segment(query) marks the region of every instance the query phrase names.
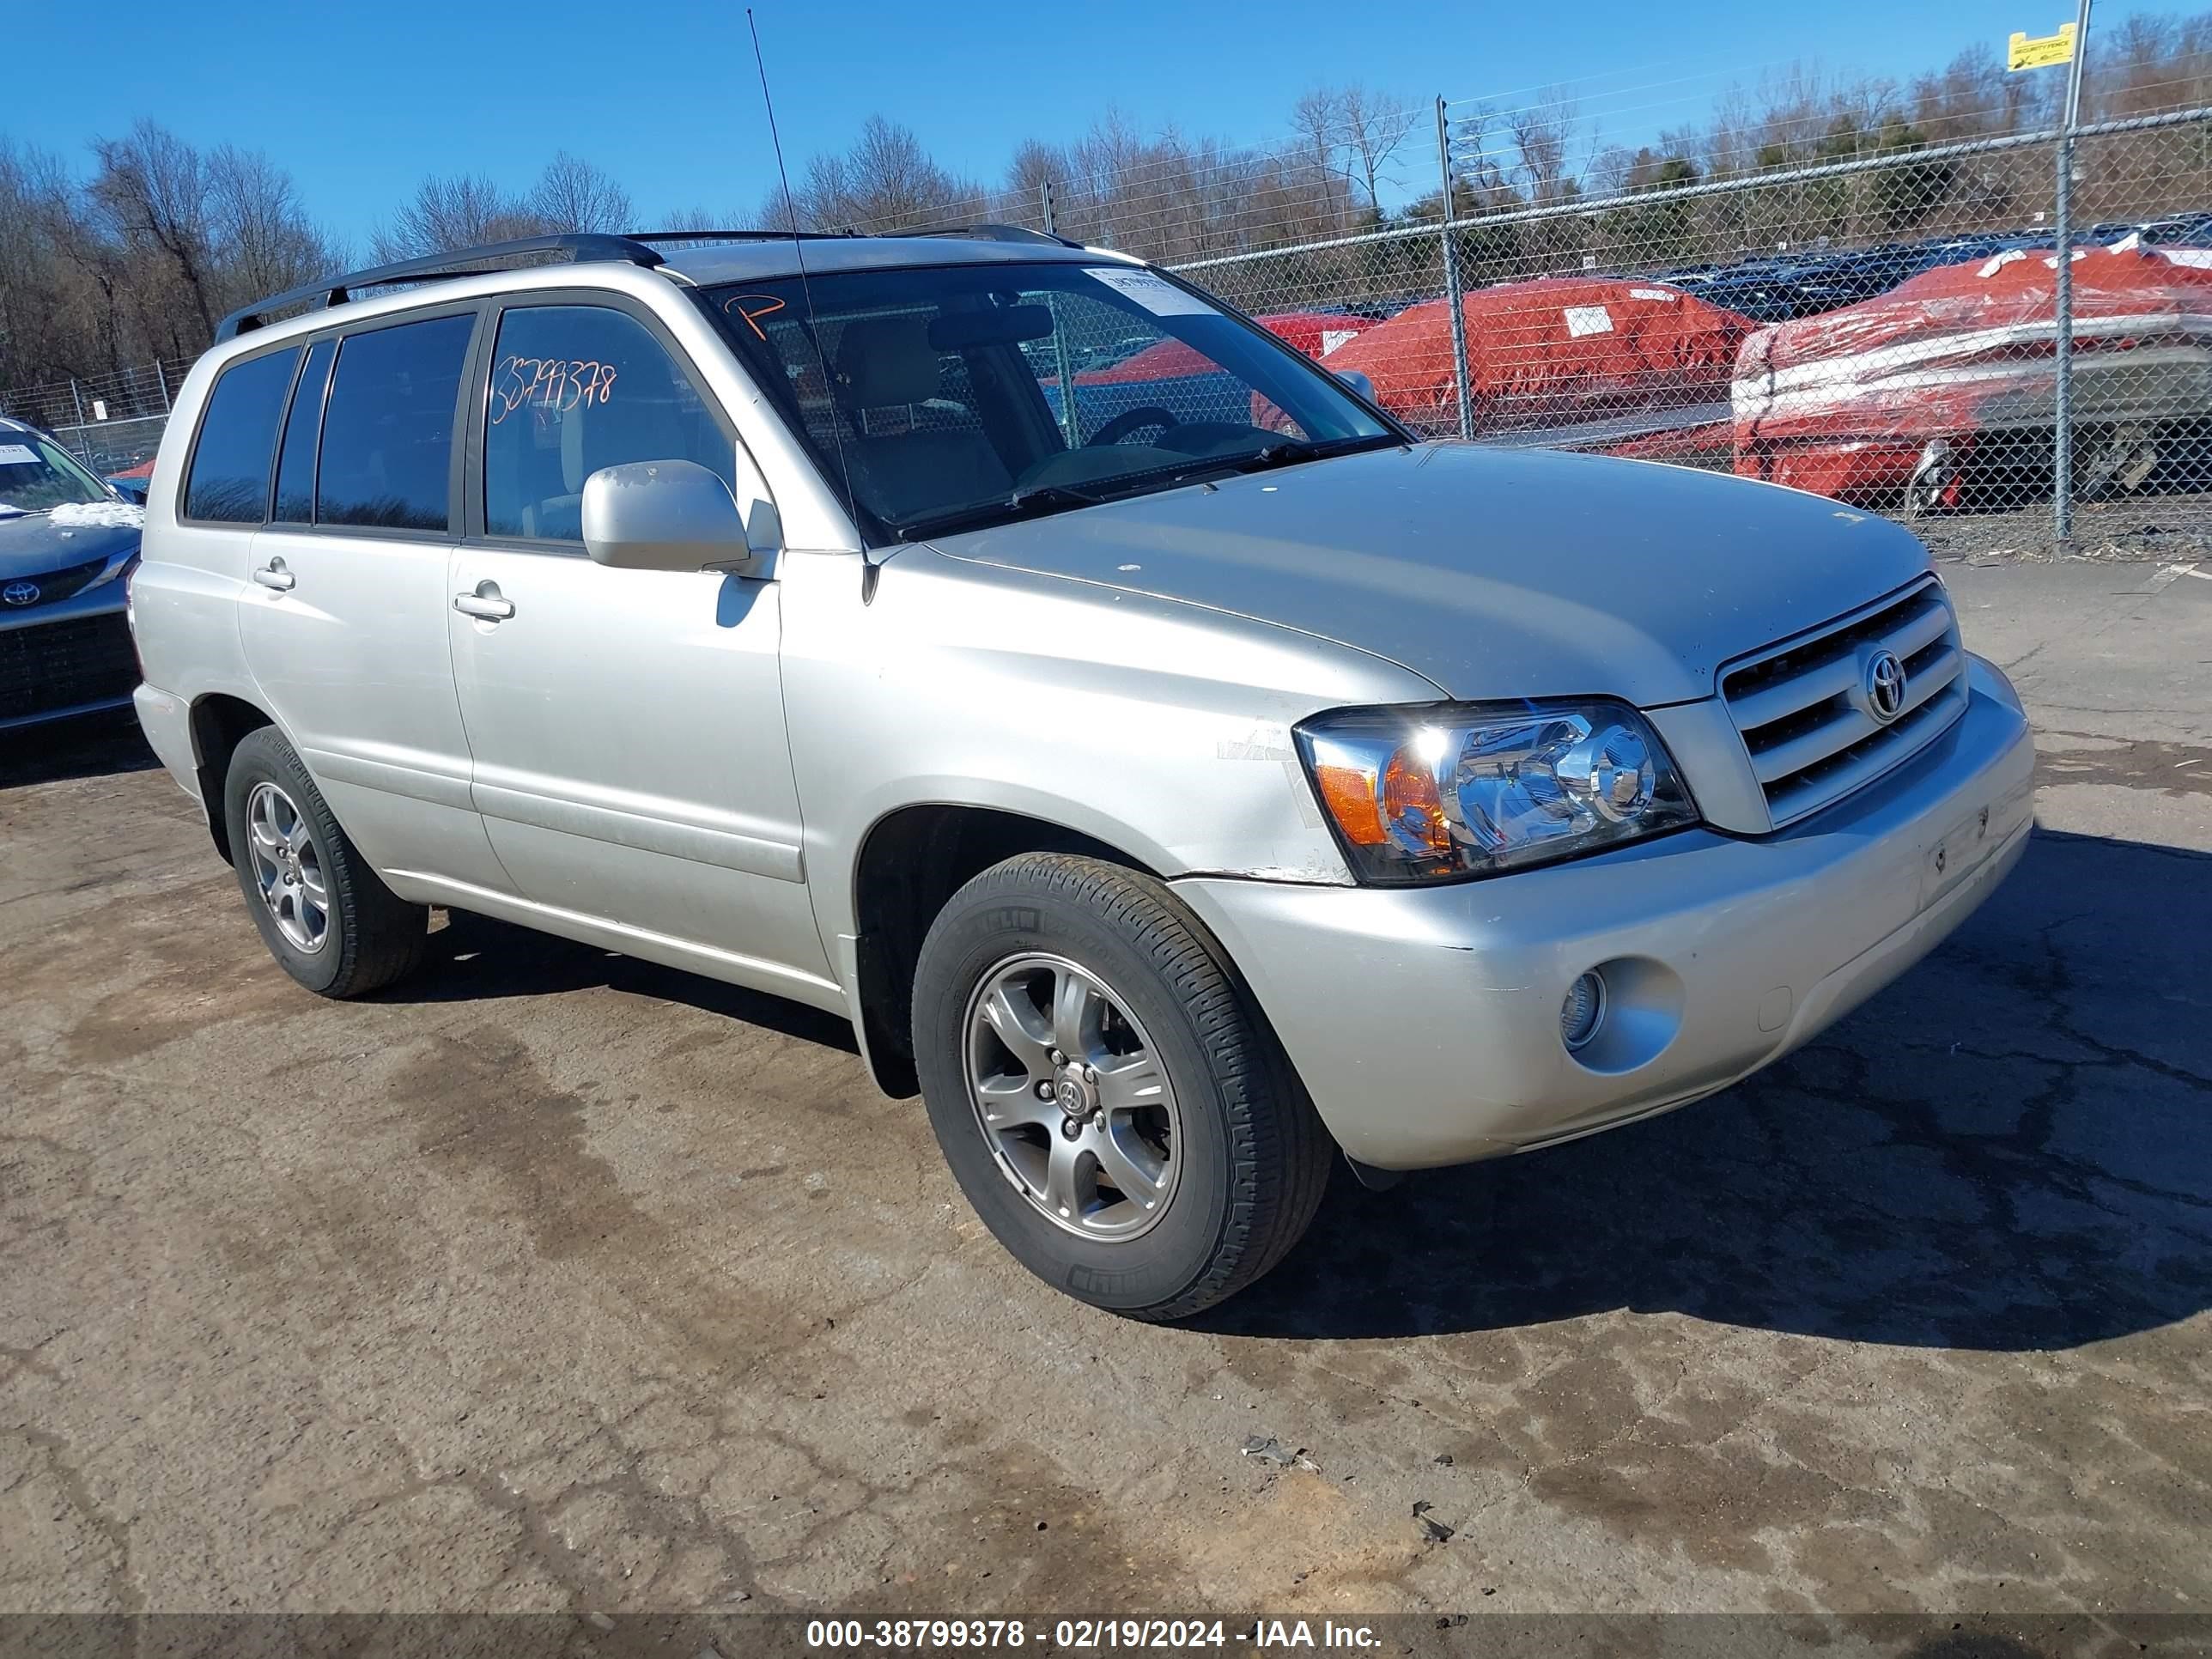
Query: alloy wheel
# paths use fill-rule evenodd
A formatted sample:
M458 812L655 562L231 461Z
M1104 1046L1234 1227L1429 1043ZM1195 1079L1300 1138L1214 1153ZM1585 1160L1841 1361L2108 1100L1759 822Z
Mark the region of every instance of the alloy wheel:
M1123 999L1097 974L1061 956L1031 952L1004 960L983 975L970 999L966 1024L968 1083L977 1121L1003 1174L1042 1216L1078 1236L1103 1242L1127 1241L1149 1230L1165 1212L1178 1176L1182 1128L1171 1081L1153 1043Z
M255 783L247 799L247 845L257 888L285 940L304 953L318 952L330 938L330 898L324 857L305 817L289 795L276 783L264 781Z

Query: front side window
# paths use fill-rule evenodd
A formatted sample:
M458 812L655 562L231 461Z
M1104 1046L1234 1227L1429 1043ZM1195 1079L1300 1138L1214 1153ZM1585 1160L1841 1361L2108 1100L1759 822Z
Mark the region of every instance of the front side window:
M1302 356L1158 274L1128 266L1043 262L851 272L734 284L702 290L701 300L872 537L909 538L962 530L1177 485L1224 471L1253 470L1403 441Z
M426 319L347 336L339 347L324 416L315 494L317 523L442 532L448 528L449 481L456 406L475 319L469 314Z
M580 544L580 493L592 471L639 461L696 461L734 486L734 445L690 380L647 327L623 312L597 306L530 306L504 313L494 351L485 422L483 488L486 533L495 536Z
M277 430L300 355L296 347L232 364L222 371L209 398L185 484L183 517L194 520L260 524L265 514Z

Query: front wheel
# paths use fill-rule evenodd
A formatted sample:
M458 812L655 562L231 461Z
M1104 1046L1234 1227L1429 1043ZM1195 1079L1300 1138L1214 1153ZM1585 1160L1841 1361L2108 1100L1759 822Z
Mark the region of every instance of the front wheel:
M1306 1230L1330 1170L1329 1141L1304 1093L1212 941L1162 883L1097 859L1030 854L992 867L955 894L929 931L917 966L912 1032L931 1123L952 1171L983 1221L1017 1260L1048 1282L1101 1308L1154 1321L1188 1316L1231 1295L1272 1267Z

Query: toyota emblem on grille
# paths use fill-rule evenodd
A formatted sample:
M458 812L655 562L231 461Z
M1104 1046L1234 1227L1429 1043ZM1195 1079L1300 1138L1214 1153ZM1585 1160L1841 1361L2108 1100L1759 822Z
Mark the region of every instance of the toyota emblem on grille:
M41 590L36 583L26 580L17 580L6 585L4 588L0 588L0 599L13 606L26 606L34 604L39 599Z
M1867 659L1863 671L1863 688L1868 709L1875 720L1885 726L1894 721L1904 710L1907 684L1905 667L1893 651L1880 648Z

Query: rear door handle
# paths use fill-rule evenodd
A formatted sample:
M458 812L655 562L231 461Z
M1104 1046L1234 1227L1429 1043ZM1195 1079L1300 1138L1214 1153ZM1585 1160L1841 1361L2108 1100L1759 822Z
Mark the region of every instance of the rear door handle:
M458 593L453 599L453 608L463 614L481 621L495 622L511 618L515 613L515 605L502 596L495 582L485 580L475 591Z
M283 559L280 556L271 558L267 566L255 568L251 573L254 582L279 592L288 592L296 585L296 576L289 570Z

